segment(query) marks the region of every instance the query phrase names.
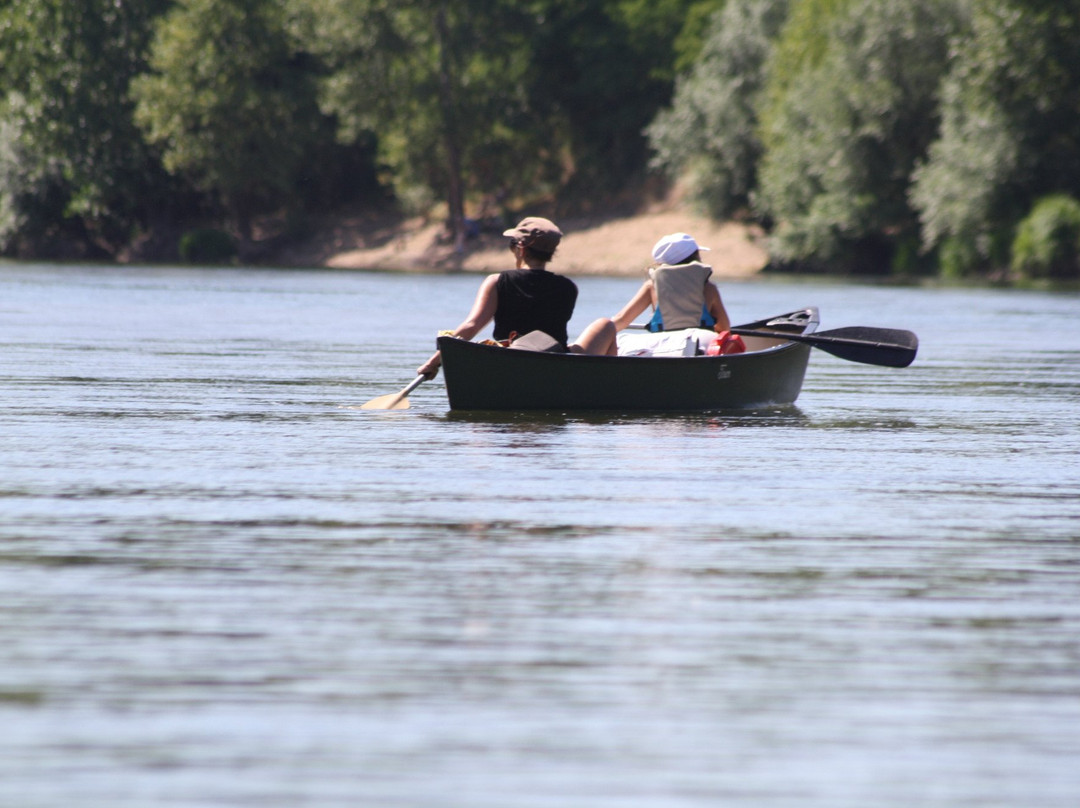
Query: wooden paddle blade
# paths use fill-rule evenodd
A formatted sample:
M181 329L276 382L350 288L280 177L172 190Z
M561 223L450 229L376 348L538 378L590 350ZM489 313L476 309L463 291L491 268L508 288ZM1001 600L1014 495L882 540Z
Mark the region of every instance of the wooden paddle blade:
M361 406L360 409L376 409L380 410L399 409L407 409L411 406L406 396L419 386L426 378L422 375L418 375L412 382L403 389L397 393L381 396L371 400Z
M410 405L408 399L402 392L392 394L384 395L371 400L360 406L360 409L373 410L409 409Z

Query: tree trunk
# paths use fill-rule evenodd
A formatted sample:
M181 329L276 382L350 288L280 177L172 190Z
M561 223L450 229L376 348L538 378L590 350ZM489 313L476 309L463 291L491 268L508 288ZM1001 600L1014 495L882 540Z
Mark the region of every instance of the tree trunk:
M450 38L446 16L447 0L442 0L438 6L435 22L439 54L439 81L440 95L439 100L443 118L444 132L444 144L447 162L447 199L455 252L463 253L465 242L465 219L460 140L454 98L453 68L450 51Z

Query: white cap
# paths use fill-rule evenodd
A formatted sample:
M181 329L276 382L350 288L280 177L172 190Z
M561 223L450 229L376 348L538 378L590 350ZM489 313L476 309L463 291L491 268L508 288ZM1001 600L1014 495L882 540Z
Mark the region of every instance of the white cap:
M680 232L663 236L653 248L652 255L655 262L671 265L679 263L697 251L709 251L707 247L699 246L693 237L686 233Z

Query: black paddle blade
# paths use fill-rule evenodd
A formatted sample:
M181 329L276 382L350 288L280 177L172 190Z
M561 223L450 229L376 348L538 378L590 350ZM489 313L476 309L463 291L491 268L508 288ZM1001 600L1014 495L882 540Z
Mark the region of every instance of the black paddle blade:
M915 359L918 348L918 336L908 330L853 326L813 333L807 336L814 340L813 345L841 358L864 363L900 368L909 366ZM828 340L819 342L823 337Z
M735 327L731 329L732 333L748 336L771 337L809 344L840 358L862 363L899 368L909 366L917 354L918 338L912 331L856 326L806 334Z

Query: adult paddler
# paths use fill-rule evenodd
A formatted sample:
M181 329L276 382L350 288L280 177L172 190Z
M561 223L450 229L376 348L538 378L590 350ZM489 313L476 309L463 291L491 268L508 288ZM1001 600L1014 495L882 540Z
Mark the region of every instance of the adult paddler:
M517 264L514 269L487 276L482 283L467 317L450 335L469 340L494 319L493 336L495 340L507 340L514 332L520 336L535 330L543 331L567 348L567 325L573 313L578 291L573 281L548 270L547 265L553 258L563 234L551 220L539 217L528 217L503 234L511 239L509 246ZM418 368L417 373L427 379L434 378L441 364L440 352L436 352L428 361Z

